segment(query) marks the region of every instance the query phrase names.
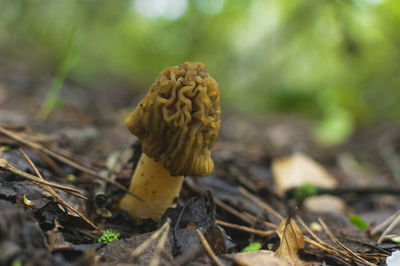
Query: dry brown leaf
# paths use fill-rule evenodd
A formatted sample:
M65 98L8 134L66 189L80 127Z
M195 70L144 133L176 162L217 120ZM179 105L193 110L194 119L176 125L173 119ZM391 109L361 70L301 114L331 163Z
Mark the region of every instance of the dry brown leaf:
M272 162L272 168L274 176L276 188L278 192L282 194L289 189L295 187L299 186L306 183L325 188L333 188L337 186L337 181L327 172L325 168L306 155L300 153L296 153L291 156L282 158L276 159Z
M290 218L285 218L280 224L277 229L276 232L281 240L279 248L275 251L275 256L285 261L291 265L308 265L298 257L299 250L304 250L304 239L303 234L300 228L294 220Z
M289 264L279 258L278 258L274 256L272 251L264 250L258 250L260 251L245 252L236 254L234 258L234 263L241 266L288 266Z
M341 198L335 196L329 195L318 195L320 196L315 196L308 198L304 200L303 205L305 209L311 212L326 213L328 213L336 211L340 212L344 212L346 208L346 202Z

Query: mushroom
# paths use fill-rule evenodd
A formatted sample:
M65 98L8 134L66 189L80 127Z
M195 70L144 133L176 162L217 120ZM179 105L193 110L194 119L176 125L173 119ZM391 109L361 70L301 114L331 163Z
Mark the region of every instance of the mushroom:
M129 191L143 199L145 202L139 201L127 193L120 202L120 207L125 210L134 218L151 218L158 221L168 207L173 206L174 202L179 195L184 176L207 176L214 170L214 164L210 155L217 138L220 127L220 115L218 83L209 75L204 64L197 62L186 62L180 66L173 66L165 68L133 111L126 119L125 123L132 134L137 136L142 146L142 153L131 181Z

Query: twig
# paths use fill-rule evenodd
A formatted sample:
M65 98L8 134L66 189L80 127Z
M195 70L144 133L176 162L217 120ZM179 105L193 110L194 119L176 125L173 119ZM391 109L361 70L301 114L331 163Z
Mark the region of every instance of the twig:
M152 242L160 236L160 235L165 229L170 227L170 221L169 217L165 223L164 223L162 227L155 232L139 246L134 250L132 251L131 255L132 257L136 257L140 255Z
M60 148L54 144L43 142L39 139L38 141L35 137L31 138L30 137L31 141L36 141L45 148L49 149L58 154L61 156L76 162L82 162L87 161L85 157L74 153L68 150ZM95 171L98 171L92 166L96 165L96 167L104 167L104 163L101 161L95 161L90 163L90 167L88 164L84 166Z
M315 234L314 233L303 220L301 217L297 216L296 217L297 219L300 223L311 236L317 241L322 244L327 244L323 241Z
M227 167L226 167L230 175L234 177L235 179L239 184L252 192L256 192L258 189L257 185L252 182L241 174L238 168L233 164L228 164Z
M275 234L275 230L266 231L254 229L249 227L244 226L230 223L220 220L217 219L216 222L220 225L224 227L226 227L254 234L264 237L266 237Z
M164 230L156 247L155 253L149 265L152 266L158 266L159 264L161 254L165 247L166 241L167 240L170 228L170 222L165 223L167 224Z
M196 231L198 235L203 246L208 254L212 259L218 266L224 266L215 254L211 248L209 244L202 233L198 230L200 229L196 229Z
M216 198L215 199L215 204L220 207L237 217L241 219L243 221L249 224L252 224L252 221L241 213L235 209L230 206L226 204L222 201Z
M392 221L390 225L386 228L377 241L378 244L381 244L382 242L388 234L392 231L394 227L400 223L400 214L398 214L396 218Z
M356 258L362 263L366 265L374 266L375 264L369 262L358 255L351 250L342 243L334 236L325 223L321 218L318 218L318 220L321 225L330 238L337 244L341 247L347 251Z
M245 211L243 211L243 215L247 217L253 221L253 222L257 222L261 223L266 226L272 228L276 229L278 226L276 224L269 222L267 222L258 217L251 214Z
M82 192L74 188L72 188L58 184L49 181L38 179L40 178L35 177L35 176L20 170L16 168L10 164L8 162L6 159L0 157L0 169L11 172L14 174L35 182L55 188L71 194L73 195L84 199L87 200L88 198L82 194Z
M51 157L44 153L43 152L34 150L43 160L45 160L48 165L52 168L56 175L57 175L65 179L67 176L61 168L61 167L57 165L57 164Z
M69 159L37 143L27 140L8 130L1 126L0 127L0 133L1 133L23 144L32 148L40 151L66 164L81 171L91 175L96 178L103 180L119 188L128 193L140 201L145 202L140 197L130 192L127 188L120 184L116 182L104 177L98 173L84 166L72 161Z
M40 186L50 193L54 198L63 204L69 209L76 214L92 227L97 230L98 230L98 227L95 225L82 214L59 196L51 187L46 187L42 185L38 185ZM20 151L23 155L32 168L33 168L39 179L43 181L44 180L40 173L28 156L24 153L22 149L20 149Z
M329 253L337 255L338 254L340 254L340 251L331 246L327 245L327 247L317 241L314 240L306 236L304 236L304 238L305 242L306 242L319 248Z
M371 235L375 235L376 234L380 231L382 230L390 224L394 219L400 215L400 210L399 210L391 216L386 220L380 224L375 227L371 232Z
M353 257L351 253L345 251L339 250L323 241L316 235L312 231L305 223L302 219L301 217L297 216L296 218L305 229L315 240L308 238L310 237L304 236L305 243L306 242L314 246L331 254L338 255L342 255L350 259L354 259L358 261L359 263L358 259ZM362 254L363 256L369 256L372 254ZM361 254L355 253L356 255L360 256Z
M344 252L339 250L323 241L308 227L301 217L297 216L296 217L297 219L300 223L305 229L316 241L315 241L311 239L306 236L304 236L304 240L309 243L317 247L330 253L339 254L344 253ZM345 256L349 257L346 252Z
M392 253L376 245L357 239L349 237L344 235L342 238L347 241L353 242L361 245L378 251L382 253L377 253L379 256L384 257L385 257L391 254ZM363 253L363 257L372 256L376 255L377 254L371 253L367 254ZM386 236L389 237L389 235Z
M281 221L283 220L283 217L276 211L266 203L259 199L255 196L250 193L242 187L239 187L238 189L241 194L254 202L262 208L273 215Z

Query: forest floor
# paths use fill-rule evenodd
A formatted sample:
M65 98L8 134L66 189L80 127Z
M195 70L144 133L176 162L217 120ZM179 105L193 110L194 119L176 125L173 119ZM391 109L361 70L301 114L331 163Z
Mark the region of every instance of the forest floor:
M39 113L52 79L26 77L24 70L0 68L0 147L0 229L0 265L113 265L117 264L154 265L287 265L385 265L385 259L400 247L400 229L394 222L400 208L400 124L383 123L365 128L359 128L354 136L344 144L334 147L322 147L312 140L309 123L297 117L252 117L223 109L221 132L212 154L216 170L206 178L186 177L177 206L167 211L160 224L150 220L134 221L123 211L119 209L119 202L125 193L121 187L110 183L115 182L128 187L140 149L135 137L130 134L122 122L139 98L126 88L113 84L84 88L66 83L59 94L65 105L56 109L44 120ZM106 229L119 234L119 239L108 243L97 241ZM211 256L195 229L204 234L216 257ZM245 247L254 251L243 252ZM52 183L38 184L44 180ZM143 248L143 242L150 245Z

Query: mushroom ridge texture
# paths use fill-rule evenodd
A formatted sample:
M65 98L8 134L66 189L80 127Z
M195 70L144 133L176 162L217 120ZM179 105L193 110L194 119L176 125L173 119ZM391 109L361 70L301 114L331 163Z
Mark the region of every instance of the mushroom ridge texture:
M214 170L214 164L210 156L210 151L216 141L221 124L220 119L219 95L218 84L208 73L204 64L197 62L186 62L181 66L171 66L163 70L160 75L148 90L144 98L127 118L125 123L132 134L136 135L142 144L142 151L153 159L162 163L170 172L174 176L188 175L199 176L205 176Z

